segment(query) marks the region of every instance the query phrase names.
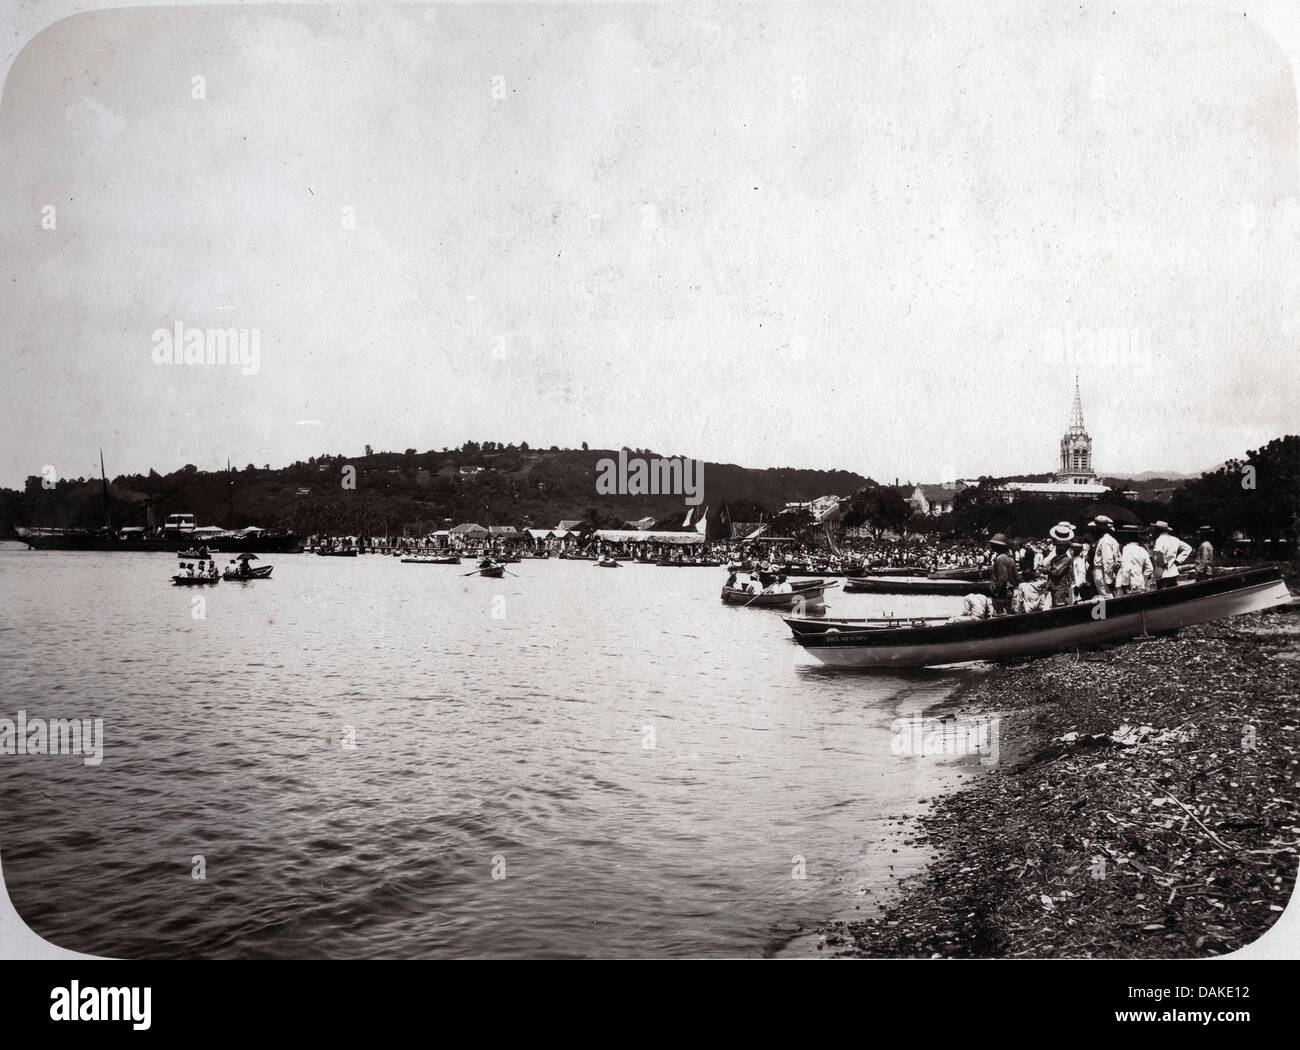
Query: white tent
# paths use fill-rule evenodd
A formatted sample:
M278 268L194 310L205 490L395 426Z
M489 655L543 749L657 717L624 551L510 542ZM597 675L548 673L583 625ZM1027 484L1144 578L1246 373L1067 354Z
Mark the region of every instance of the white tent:
M601 541L611 543L642 543L680 545L699 545L705 543L705 537L701 534L692 532L651 531L635 530L596 530L595 537Z

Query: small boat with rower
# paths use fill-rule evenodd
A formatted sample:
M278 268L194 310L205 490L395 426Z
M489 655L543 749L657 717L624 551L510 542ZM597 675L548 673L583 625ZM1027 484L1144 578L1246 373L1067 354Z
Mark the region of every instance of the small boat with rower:
M800 580L789 585L790 590L774 591L767 588L756 594L751 590L734 586L730 580L723 586L720 597L724 604L758 607L788 609L824 605L824 591L838 582L822 579Z
M233 564L225 569L222 574L222 579L227 581L244 582L270 578L273 566L269 565L254 567L248 563L253 560L258 560L258 556L251 553L241 553L234 561L238 562L238 565Z
M594 563L594 567L611 568L621 567L621 563L611 557L606 557L598 560Z
M466 576L471 575L479 575L483 577L494 578L499 578L503 577L505 571L505 567L504 563L496 562L489 558L485 558L470 572L462 575Z

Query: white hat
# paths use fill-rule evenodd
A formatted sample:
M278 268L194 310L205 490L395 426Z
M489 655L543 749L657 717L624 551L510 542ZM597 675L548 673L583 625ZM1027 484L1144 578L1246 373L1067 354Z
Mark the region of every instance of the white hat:
M1074 538L1074 531L1072 526L1067 522L1061 522L1054 526L1049 531L1049 537L1053 540L1060 543L1067 543Z

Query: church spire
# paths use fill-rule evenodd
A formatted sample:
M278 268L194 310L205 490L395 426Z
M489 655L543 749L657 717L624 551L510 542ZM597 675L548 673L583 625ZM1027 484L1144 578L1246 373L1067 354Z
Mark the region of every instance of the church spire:
M1082 412L1080 395L1077 374L1075 380L1075 388L1069 427L1069 432L1081 434L1086 433Z

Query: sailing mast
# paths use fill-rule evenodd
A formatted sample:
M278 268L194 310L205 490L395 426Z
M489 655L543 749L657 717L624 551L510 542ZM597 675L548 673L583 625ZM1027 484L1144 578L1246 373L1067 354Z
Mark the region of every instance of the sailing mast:
M105 517L105 529L111 531L111 520L109 498L109 493L104 466L104 462L101 446L100 450L102 491Z
M227 470L228 480L229 510L229 528L233 530L235 528L233 487L234 483L230 460L228 456Z

